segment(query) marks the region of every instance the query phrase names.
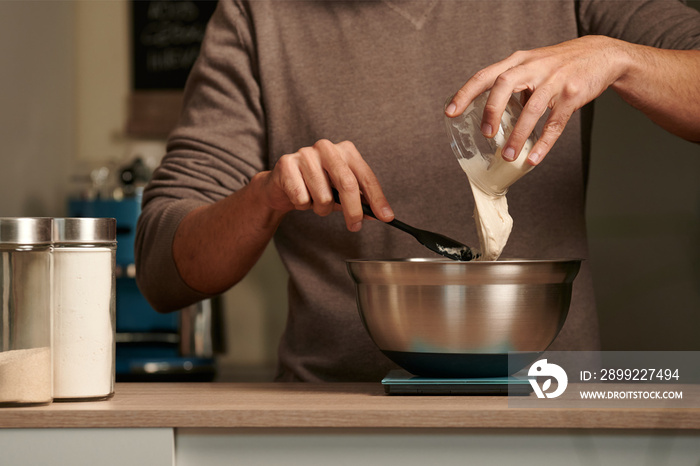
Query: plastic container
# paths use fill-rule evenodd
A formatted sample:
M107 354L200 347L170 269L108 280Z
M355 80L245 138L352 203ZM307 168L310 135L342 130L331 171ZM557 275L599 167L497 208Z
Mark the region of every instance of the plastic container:
M112 218L56 218L53 223L55 304L54 309L54 342L53 351L54 373L54 400L62 401L96 400L109 398L114 393L116 317L115 313L116 293L115 267L116 249L116 221Z
M52 300L52 273L51 218L0 218L0 406L44 404L52 402L51 314Z
M517 158L511 162L504 160L500 154L522 111L522 106L515 96L511 96L502 117L497 134L492 138L485 137L481 131L482 116L489 92L487 91L476 98L461 115L453 118L445 116L445 122L452 149L469 180L487 194L498 196L505 195L509 186L535 167L526 162L527 156L537 139L536 131L532 133ZM452 100L448 99L446 106Z

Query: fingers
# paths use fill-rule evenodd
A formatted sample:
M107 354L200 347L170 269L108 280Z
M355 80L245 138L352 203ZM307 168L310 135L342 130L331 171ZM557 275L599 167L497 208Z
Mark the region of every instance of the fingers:
M455 94L445 106L445 114L449 117L453 118L462 114L473 100L481 94L492 87L497 76L504 71L504 65L497 63L486 68L478 72L469 79Z
M345 187L345 183L352 183L352 188L357 182L361 196L367 201L376 217L380 220L385 222L393 220L394 214L384 194L378 179L364 159L351 142L346 141L338 145L345 149L349 155L348 160L348 167L352 171L352 176L344 179L335 179L332 174L335 170L331 171L331 180L339 191L342 203L343 196L342 191ZM362 206L358 205L359 211L362 211ZM351 195L355 196L354 191Z
M316 214L322 216L326 216L332 212L334 203L329 187L329 179L324 169L320 158L316 156L316 152L314 148L303 148L299 150L299 172L301 176L295 176L295 182L305 187L308 194L305 204L300 204L296 206L297 210L313 209Z
M512 94L512 87L506 83L493 86L484 106L482 118L481 131L484 136L491 138L497 134L501 121L503 113Z
M538 165L548 153L556 141L562 133L572 114L576 109L559 107L554 107L554 109L550 114L544 126L542 134L528 154L527 162L534 166Z
M551 98L551 92L547 86L535 91L530 97L523 108L521 113L506 142L502 153L504 160L512 161L518 158L540 119L545 113L550 106ZM534 166L547 154L540 151L545 147L541 144L539 147L540 152L536 152L537 148L537 144L533 147L528 147L528 153L523 155L528 157L528 161Z
M445 111L446 115L452 117L460 115L476 97L489 90L489 94L484 107L480 129L483 135L489 138L495 137L501 124L501 120L509 100L514 93L523 92L522 98L531 93L529 84L533 78L527 75L528 71L519 66L525 59L525 52L516 52L506 59L481 70L471 77L455 95L447 106ZM514 128L502 151L504 159L512 161L517 158L535 126L547 107L543 109L541 115L535 115L540 109L533 105L531 110L523 115Z
M515 160L525 147L530 136L549 108L551 111L546 120L541 134L535 144L526 151L527 162L531 165L536 166L543 160L563 132L574 111L578 108L571 99L567 98L553 83L547 83L530 92L521 113L502 151L503 158L510 161Z
M331 185L338 191L347 227L350 231L358 231L362 227L363 214L361 200L364 195L379 220L388 221L393 220L393 213L382 191L378 179L352 143L347 141L335 144L327 140L320 140L310 147L303 148L293 154L287 154L280 159L273 170L273 175L279 188L290 205L290 209L305 210L311 209L320 216L327 215L339 208L333 200Z
M345 143L336 146L329 141L322 140L316 143L314 147L318 147L324 160L323 168L328 175L329 183L324 187L330 193L331 183L338 191L347 228L351 231L357 231L361 230L363 215L361 201L361 191L359 183L352 168L359 155L353 144Z
M511 95L520 92L524 105L523 111L504 146L502 153L505 160L514 160L520 154L530 135L547 110L551 110L546 120L542 134L529 153L528 163L536 166L545 157L561 134L574 112L600 95L619 76L619 67L606 51L612 39L592 36L587 36L559 44L532 50L515 52L509 57L478 72L468 80L445 107L445 114L449 117L459 116L474 99L486 91L490 91L483 113L481 132L488 137L494 137L497 133L501 118Z

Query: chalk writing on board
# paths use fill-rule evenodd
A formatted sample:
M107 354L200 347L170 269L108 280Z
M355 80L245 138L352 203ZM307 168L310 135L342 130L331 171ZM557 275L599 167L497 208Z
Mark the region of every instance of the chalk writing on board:
M155 1L146 1L135 0L131 1L133 29L132 33L133 53L133 89L168 89L184 87L187 76L198 55L208 21L216 7L216 1L161 0Z

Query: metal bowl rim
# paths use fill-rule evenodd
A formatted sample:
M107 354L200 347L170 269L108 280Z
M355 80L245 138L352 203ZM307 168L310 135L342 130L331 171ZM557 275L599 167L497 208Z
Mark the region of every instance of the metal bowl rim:
M374 259L359 258L357 259L346 259L345 263L390 263L394 264L399 263L409 263L413 264L420 263L441 264L439 265L449 264L453 264L461 266L469 265L488 266L486 265L496 266L499 264L523 264L554 263L582 262L586 259L576 258L540 259L502 258L496 261L457 261L445 258L396 258Z

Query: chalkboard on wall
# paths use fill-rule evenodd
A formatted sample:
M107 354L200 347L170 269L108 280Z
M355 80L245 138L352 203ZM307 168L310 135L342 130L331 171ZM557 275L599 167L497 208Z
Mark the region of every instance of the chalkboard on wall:
M207 23L216 7L216 1L191 0L131 0L132 18L132 89L137 90L152 90L183 89L188 75L198 55Z

